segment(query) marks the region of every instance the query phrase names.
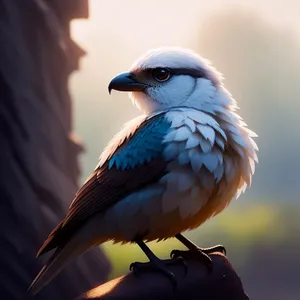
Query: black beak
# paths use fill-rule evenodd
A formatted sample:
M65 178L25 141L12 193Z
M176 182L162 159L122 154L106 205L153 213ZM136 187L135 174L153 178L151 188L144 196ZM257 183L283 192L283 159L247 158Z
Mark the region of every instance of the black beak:
M130 73L127 72L123 73L122 73L113 78L109 84L108 89L108 90L110 94L112 89L120 91L140 91L144 90L147 86L147 85L136 81L132 76Z

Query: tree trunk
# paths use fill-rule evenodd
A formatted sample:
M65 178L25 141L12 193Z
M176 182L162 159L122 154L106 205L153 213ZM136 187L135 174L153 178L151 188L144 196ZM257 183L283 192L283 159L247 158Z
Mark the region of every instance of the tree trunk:
M69 23L72 18L88 16L87 0L0 0L0 226L0 299L31 299L27 293L27 288L41 267L44 260L35 258L35 254L49 233L64 216L71 201L78 187L77 182L80 174L77 157L82 148L72 131L72 117L71 102L68 91L68 79L71 72L77 69L79 59L85 52L71 40L69 33ZM95 248L71 265L37 295L34 299L52 300L71 299L106 279L110 268L109 263L99 249Z

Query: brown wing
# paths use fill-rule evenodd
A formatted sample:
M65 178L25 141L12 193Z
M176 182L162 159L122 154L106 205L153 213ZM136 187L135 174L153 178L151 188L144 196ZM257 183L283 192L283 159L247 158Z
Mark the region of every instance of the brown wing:
M139 164L133 168L125 169L119 168L114 165L109 167L108 161L103 165L97 168L90 176L84 185L78 192L65 219L53 230L38 252L37 257L55 248L63 246L71 237L84 223L88 218L97 213L102 212L131 193L151 183L156 181L166 173L167 162L158 154L149 161ZM125 140L118 150L126 146L129 140ZM147 125L146 121L138 130Z

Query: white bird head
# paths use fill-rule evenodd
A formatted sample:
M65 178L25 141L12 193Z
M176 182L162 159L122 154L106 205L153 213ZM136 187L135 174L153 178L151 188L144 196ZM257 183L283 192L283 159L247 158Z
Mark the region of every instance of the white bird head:
M113 89L121 91L126 91L130 92L130 97L139 109L146 113L150 113L176 107L182 106L211 111L217 106L235 106L235 102L222 85L222 75L212 67L209 62L192 51L187 49L168 47L163 47L148 52L136 60L128 72L120 74L111 80L108 88L109 92Z

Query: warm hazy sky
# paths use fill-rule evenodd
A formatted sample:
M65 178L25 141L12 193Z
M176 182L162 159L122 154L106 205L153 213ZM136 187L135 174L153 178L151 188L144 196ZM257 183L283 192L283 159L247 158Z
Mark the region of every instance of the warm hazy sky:
M112 0L108 1L90 0L90 20L77 20L72 23L72 33L75 40L87 50L88 56L81 61L81 71L72 77L71 86L75 99L82 98L82 85L97 94L97 90L105 88L97 85L97 78L101 78L101 82L107 82L117 72L127 69L137 56L150 48L165 45L191 46L198 39L197 33L202 21L216 11L236 5L256 11L264 18L277 26L287 26L292 28L300 34L300 0L208 0L204 1L194 0L153 0L149 1L131 0ZM89 101L94 101L95 97L84 97Z
M296 27L300 31L300 22L299 18L300 10L300 1L296 0L211 0L207 1L191 0L153 0L149 1L129 0L114 0L108 1L90 0L90 19L87 21L75 21L73 24L73 30L76 40L88 47L98 43L104 38L111 38L116 39L125 44L125 51L128 50L132 43L137 46L136 53L132 53L132 57L141 50L156 46L163 44L185 44L189 41L194 38L196 33L195 29L199 24L201 20L209 15L216 10L222 9L232 5L236 5L257 11L265 18L276 24L290 25Z

